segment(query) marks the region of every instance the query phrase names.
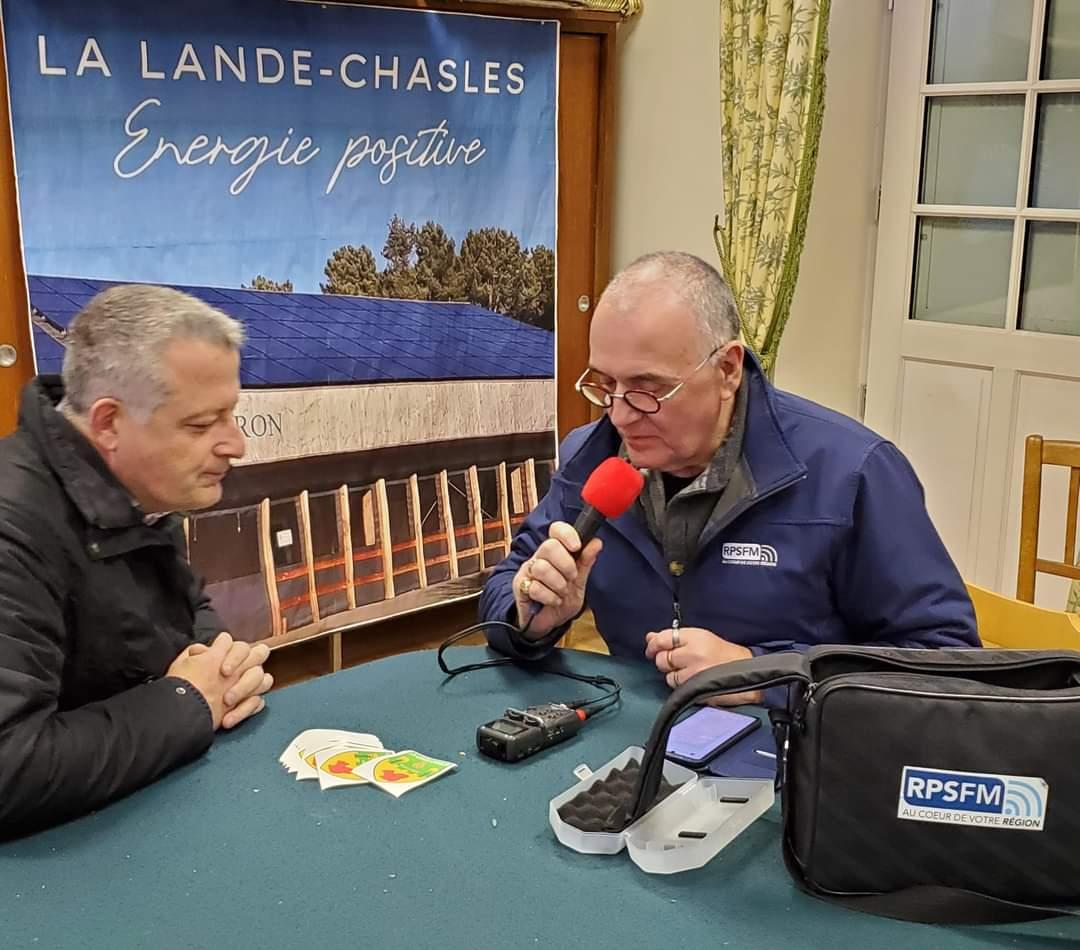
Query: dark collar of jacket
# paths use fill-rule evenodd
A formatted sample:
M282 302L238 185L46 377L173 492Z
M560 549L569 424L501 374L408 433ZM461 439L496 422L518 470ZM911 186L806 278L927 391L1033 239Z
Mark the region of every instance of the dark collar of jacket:
M96 449L56 407L63 396L63 386L60 376L38 376L25 387L20 404L19 426L33 441L39 453L56 475L68 497L92 530L88 532L88 552L91 557L106 557L145 546L173 542L169 536L176 523L174 517L163 518L151 525L146 523L144 512L132 499L128 491L110 470Z
M748 401L742 455L753 480L753 488L759 493L769 493L778 486L805 475L806 467L788 443L778 416L774 388L767 380L755 356L747 349L744 362ZM562 472L568 480L582 483L595 466L606 457L618 454L621 442L616 429L606 416L594 424L572 456L561 461Z
M808 469L790 446L779 417L774 388L766 378L755 356L747 349L743 370L747 381L747 409L741 461L722 500L720 518L711 520L701 540L702 547L727 524L756 501L804 478ZM596 422L570 457L560 460L560 474L570 484L580 486L603 459L618 454L622 440L607 416ZM613 527L641 548L647 550L658 547L632 508L628 513L612 521Z

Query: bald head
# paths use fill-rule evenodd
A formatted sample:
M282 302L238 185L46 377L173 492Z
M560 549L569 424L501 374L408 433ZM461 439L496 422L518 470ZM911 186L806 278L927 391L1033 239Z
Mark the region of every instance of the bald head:
M661 251L642 256L623 269L608 285L600 299L606 310L621 313L630 312L640 306L642 298L660 293L673 295L693 314L707 347L721 346L739 336L739 321L736 305L730 288L716 268L695 255L673 251Z
M582 379L612 396L608 413L634 465L679 475L695 475L706 467L725 437L742 377L743 353L731 291L716 270L692 255L668 252L641 257L618 275L601 296L590 325L589 367ZM658 407L654 412L644 411L623 397L630 391L650 395Z

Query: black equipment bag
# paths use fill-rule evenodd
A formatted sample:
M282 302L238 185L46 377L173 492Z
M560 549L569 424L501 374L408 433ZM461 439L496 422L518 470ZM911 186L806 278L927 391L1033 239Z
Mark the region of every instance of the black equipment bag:
M632 810L634 819L645 813L657 795L669 730L681 711L714 696L789 684L789 706L769 713L777 743L777 779L783 811L783 857L793 880L806 893L856 910L926 923L984 923L1019 921L1080 912L1080 655L1074 651L947 650L820 646L808 651L765 655L704 670L674 690L662 708L649 739Z

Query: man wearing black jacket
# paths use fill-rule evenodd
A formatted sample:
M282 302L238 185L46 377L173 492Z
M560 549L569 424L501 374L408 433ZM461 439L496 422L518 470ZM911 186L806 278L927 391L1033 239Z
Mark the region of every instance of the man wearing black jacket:
M62 378L38 377L24 389L17 432L0 442L0 838L14 837L94 810L206 752L218 728L231 728L262 709L272 679L263 671L267 647L232 641L185 561L178 513L208 507L220 500L222 479L245 448L233 415L239 392L240 324L201 301L168 288L128 285L107 289L88 303L69 329Z

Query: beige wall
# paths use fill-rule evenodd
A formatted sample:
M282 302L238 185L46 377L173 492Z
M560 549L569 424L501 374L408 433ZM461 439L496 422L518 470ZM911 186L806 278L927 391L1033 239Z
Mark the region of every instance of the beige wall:
M877 226L874 222L880 176L890 17L885 4L860 0L833 0L830 22L830 52L827 68L826 109L810 216L791 316L782 342L776 376L777 384L854 416L859 413L859 387L863 374L864 330L868 330Z
M719 0L646 0L644 13L619 27L619 82L617 112L612 262L616 270L643 253L660 249L680 249L714 260L713 218L722 208L720 137L720 101L718 77Z
M880 164L888 26L887 5L860 0L832 0L825 122L799 283L777 366L777 384L854 416L858 412L865 321L869 312L875 234L874 215ZM643 16L620 28L620 70L613 234L613 264L617 269L647 250L677 247L716 261L712 235L712 218L722 207L720 172L718 57L720 0L647 0Z

